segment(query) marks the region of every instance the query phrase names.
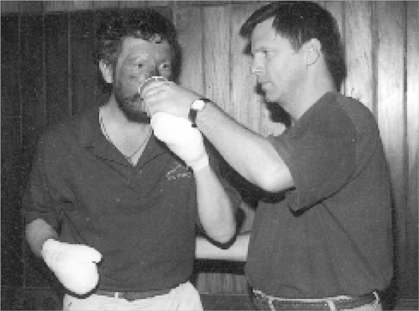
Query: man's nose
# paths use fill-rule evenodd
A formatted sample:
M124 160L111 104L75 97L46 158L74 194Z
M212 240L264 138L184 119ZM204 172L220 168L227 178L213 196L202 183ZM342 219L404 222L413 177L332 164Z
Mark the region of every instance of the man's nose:
M252 62L251 67L250 69L252 74L256 75L260 75L263 71L264 66L263 65L261 61L255 58L254 58Z
M157 66L150 66L148 69L148 77L155 76L159 75L159 72Z

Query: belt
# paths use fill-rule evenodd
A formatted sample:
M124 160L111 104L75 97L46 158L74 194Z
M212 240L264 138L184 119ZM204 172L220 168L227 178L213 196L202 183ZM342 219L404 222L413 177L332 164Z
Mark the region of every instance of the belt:
M295 299L283 299L267 295L257 290L253 290L254 299L256 304L270 310L330 310L334 311L339 310L345 310L357 308L374 302L378 304L379 302L379 295L375 292L356 297L337 299L321 299L314 301L307 301Z
M134 300L150 298L161 295L167 294L171 291L170 287L169 289L161 289L142 292L119 292L100 290L100 289L95 292L95 294L100 295L122 299L124 299L128 301L134 301Z

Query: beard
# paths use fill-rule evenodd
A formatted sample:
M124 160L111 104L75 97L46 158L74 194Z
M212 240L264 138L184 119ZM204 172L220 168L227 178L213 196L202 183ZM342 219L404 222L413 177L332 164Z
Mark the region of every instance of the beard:
M141 123L149 123L150 119L147 114L144 108L144 105L139 93L135 93L134 95L130 96L123 96L122 86L118 85L113 89L115 99L117 103L119 108L123 113L129 121Z

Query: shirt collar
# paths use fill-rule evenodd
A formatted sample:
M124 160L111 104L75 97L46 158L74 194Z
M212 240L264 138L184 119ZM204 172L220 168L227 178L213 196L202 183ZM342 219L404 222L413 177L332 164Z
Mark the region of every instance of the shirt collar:
M85 113L81 115L80 126L80 131L79 135L80 141L81 146L88 148L92 148L95 153L103 156L109 153L109 143L106 139L102 133L99 121L99 107L95 107L88 110ZM151 135L150 139L140 159L138 164L147 162L153 158L163 153L167 153L167 147L163 143L156 139L155 135Z

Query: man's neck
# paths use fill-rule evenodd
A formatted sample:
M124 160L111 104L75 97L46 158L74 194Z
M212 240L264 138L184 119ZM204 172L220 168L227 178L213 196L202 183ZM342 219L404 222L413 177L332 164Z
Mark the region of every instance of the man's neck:
M312 85L308 85L298 93L298 98L295 98L295 103L289 104L291 111L288 111L291 117L294 121L299 119L308 110L324 95L329 92L337 92L330 80L322 80L320 79L315 81Z
M101 107L101 115L103 120L106 120L106 123L113 127L116 127L123 131L125 130L129 131L136 130L143 128L144 130L148 130L150 126L149 123L130 120L120 108L113 95L112 95L106 104Z

